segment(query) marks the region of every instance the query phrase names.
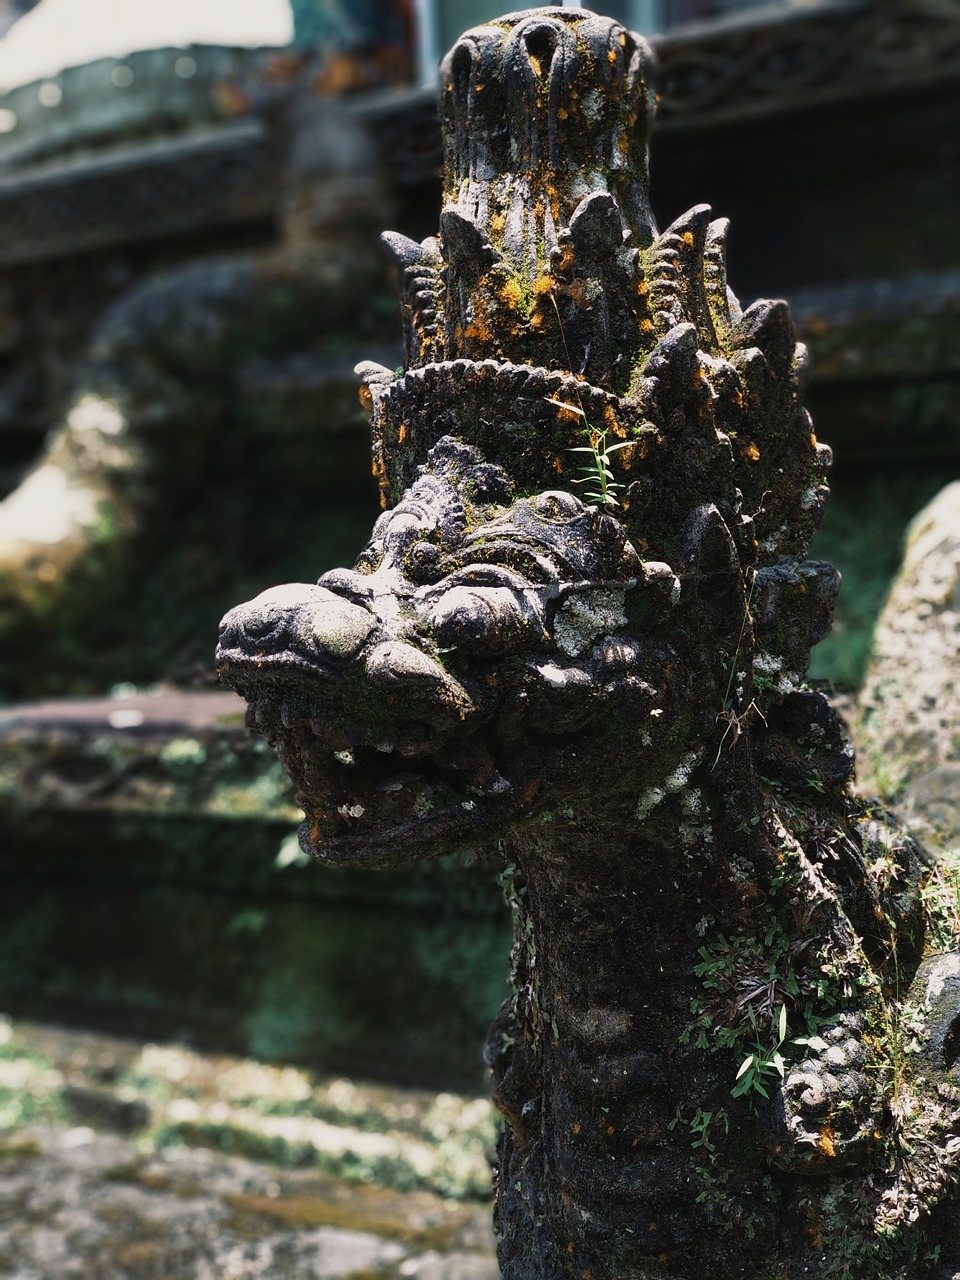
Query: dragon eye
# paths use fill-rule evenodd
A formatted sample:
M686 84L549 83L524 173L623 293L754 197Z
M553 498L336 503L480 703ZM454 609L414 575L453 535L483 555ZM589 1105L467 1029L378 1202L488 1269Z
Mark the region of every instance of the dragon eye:
M432 565L439 559L440 549L434 544L426 541L422 541L415 544L410 553L410 559L413 564L419 567L424 567Z
M408 554L406 560L407 571L413 576L421 580L430 580L435 576L434 572L441 558L440 548L434 543L427 541L419 541L413 545Z
M458 585L447 590L433 608L431 619L436 637L441 644L453 646L468 652L492 652L503 655L528 632L542 630L534 608L524 596L508 588Z
M360 574L367 575L374 573L378 568L382 558L382 554L378 548L369 547L360 553L355 563L355 571Z

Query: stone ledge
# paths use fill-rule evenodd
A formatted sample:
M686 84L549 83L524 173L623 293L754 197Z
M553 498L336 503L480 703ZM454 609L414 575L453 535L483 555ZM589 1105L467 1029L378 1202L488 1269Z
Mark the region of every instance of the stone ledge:
M18 265L48 257L196 231L206 227L270 218L275 208L278 178L266 127L259 120L244 120L175 140L153 141L82 159L71 158L0 178L0 266Z
M297 1060L321 1069L444 1087L480 1087L481 1047L488 1024L504 996L510 927L492 866L455 857L425 861L410 873L317 868L299 852L294 831L299 816L290 785L269 748L243 731L241 703L231 693L165 690L154 694L6 707L0 713L0 1009L146 1035L187 1035L208 1046Z

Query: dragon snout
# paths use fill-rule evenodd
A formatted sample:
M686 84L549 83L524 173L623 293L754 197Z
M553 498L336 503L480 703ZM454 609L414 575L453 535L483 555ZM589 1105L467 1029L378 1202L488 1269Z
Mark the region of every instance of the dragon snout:
M354 719L366 720L374 710L381 717L428 719L434 727L460 721L474 709L468 692L435 658L416 645L392 635L377 614L363 604L321 585L290 584L269 590L227 613L221 623L217 665L224 679L246 691L252 681L259 689L264 678L275 691L289 683L291 691L306 677L311 685L311 713L316 733L324 734L332 721L341 727Z
M220 623L219 657L229 662L232 656L264 658L293 649L322 659L343 661L353 658L361 649L377 625L377 619L371 611L322 587L305 584L287 584L264 592L251 601L231 609Z

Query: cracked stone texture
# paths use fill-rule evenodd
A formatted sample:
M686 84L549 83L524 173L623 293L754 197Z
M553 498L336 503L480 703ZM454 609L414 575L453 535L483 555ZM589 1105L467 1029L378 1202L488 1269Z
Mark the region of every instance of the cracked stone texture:
M114 1038L0 1021L0 1274L19 1280L305 1280L497 1280L488 1203L442 1196L432 1189L428 1155L460 1126L468 1147L476 1132L474 1100L432 1095L338 1081L317 1082L304 1071L205 1056L174 1046L144 1046ZM326 1100L325 1130L338 1130L341 1150L358 1134L379 1137L370 1126L406 1123L412 1162L421 1168L420 1184L399 1162L393 1168L398 1186L377 1185L354 1153L341 1176L325 1171L300 1148L275 1147L280 1164L223 1151L225 1136L234 1152L261 1139L255 1116L285 1110L291 1120ZM173 1123L178 1113L228 1116L225 1098L253 1087L259 1092L247 1100L248 1129L222 1123L219 1150L214 1130L194 1128L193 1135L215 1147L189 1145L189 1132ZM343 1114L332 1111L339 1097Z
M960 481L944 488L914 519L907 532L904 561L877 624L873 651L862 695L858 736L862 787L897 801L899 808L926 837L949 847L960 845Z

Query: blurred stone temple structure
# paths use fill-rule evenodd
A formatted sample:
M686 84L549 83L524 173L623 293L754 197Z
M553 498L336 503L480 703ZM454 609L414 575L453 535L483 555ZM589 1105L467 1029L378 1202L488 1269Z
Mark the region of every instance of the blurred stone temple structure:
M655 106L648 45L617 22L581 9L545 8L511 14L465 32L441 65L441 112L446 160L438 236L384 235L400 269L405 365L361 364L383 510L354 566L274 588L229 611L220 625L218 671L248 701L248 724L272 746L298 789L301 848L330 870L386 872L474 848L496 863L514 913L511 989L486 1039L495 1100L504 1118L495 1175L498 1252L504 1280L608 1278L954 1277L960 1268L956 1197L960 1167L960 945L924 854L888 813L852 793L853 750L829 701L803 684L811 649L829 630L839 582L835 568L807 556L826 498L830 457L802 404L808 360L784 302L759 301L743 310L726 280L727 221L696 204L660 232L651 211L646 149Z

